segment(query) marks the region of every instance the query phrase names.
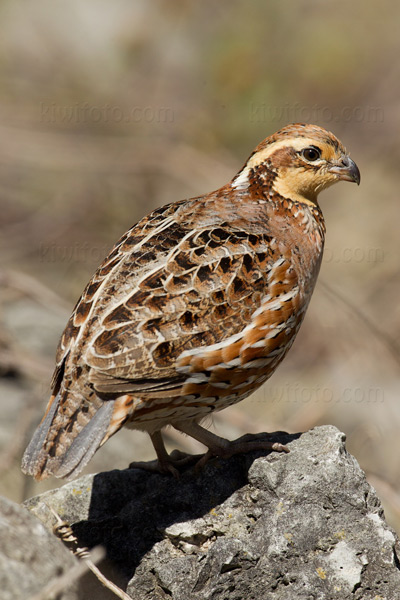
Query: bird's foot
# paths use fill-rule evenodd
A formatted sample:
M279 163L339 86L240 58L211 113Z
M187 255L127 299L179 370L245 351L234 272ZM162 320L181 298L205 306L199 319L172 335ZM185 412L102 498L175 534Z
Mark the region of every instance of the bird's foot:
M280 442L268 440L265 433L259 434L246 434L235 440L229 441L223 438L219 438L223 443L210 446L208 450L198 461L195 466L196 471L197 470L201 469L211 458L216 457L227 459L234 455L259 450L267 450L271 451L289 453L290 451L288 447Z
M173 450L171 454L151 461L134 461L129 464L129 468L135 468L144 470L155 473L168 474L172 474L175 479L179 479L182 470L194 463L197 464L203 455L193 455L182 452L178 450Z
M272 435L275 440L279 435L288 436L286 432L275 432L271 434L262 433L258 434L246 434L235 440L230 441L216 435L196 424L191 423L190 425L180 426L179 430L190 435L208 447L208 451L204 454L192 455L176 450L168 454L163 446L159 432L151 436L159 458L151 461L137 461L130 463L129 468L136 468L155 473L171 474L178 480L182 471L194 464L196 471L200 470L211 458L216 457L226 459L238 454L261 450L289 453L289 448L280 442L271 440Z

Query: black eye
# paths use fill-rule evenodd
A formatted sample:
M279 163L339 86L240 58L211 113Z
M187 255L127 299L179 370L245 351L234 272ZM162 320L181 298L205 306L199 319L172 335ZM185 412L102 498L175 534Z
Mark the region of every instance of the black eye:
M321 152L319 148L313 147L308 147L303 150L301 154L308 161L313 161L318 160L321 156Z

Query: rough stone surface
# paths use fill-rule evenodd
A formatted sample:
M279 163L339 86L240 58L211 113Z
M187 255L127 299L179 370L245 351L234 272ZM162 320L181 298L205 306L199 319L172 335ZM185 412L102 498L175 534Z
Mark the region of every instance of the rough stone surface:
M24 508L4 498L0 498L0 600L27 600L43 589L45 585L78 563L76 559L62 544L57 538L44 527L42 523ZM73 600L77 597L72 586L58 596L59 600Z
M184 473L179 481L169 477L138 470L112 471L84 477L61 488L29 500L25 505L50 527L53 521L43 501L53 506L62 517L71 522L82 543L90 546L102 544L106 547L109 560L125 577L127 593L135 600L191 600L290 600L398 600L400 596L399 542L385 521L380 503L357 462L345 449L344 436L334 427L324 426L303 434L279 436L290 446L290 454L273 453L263 456L259 453L237 456L227 460L212 459L198 476L191 470Z

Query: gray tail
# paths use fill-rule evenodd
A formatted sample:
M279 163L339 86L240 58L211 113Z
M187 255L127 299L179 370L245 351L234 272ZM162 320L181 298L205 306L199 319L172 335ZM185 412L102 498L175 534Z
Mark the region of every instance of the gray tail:
M81 419L76 418L71 429L70 425L72 419L63 419L59 411L62 394L60 390L57 395L53 398L45 416L37 428L24 454L22 461L22 471L38 480L44 479L49 476L64 477L71 478L76 476L86 465L99 447L109 427L114 405L112 400L103 402L99 407L91 406L85 416L85 420L82 424L82 412Z

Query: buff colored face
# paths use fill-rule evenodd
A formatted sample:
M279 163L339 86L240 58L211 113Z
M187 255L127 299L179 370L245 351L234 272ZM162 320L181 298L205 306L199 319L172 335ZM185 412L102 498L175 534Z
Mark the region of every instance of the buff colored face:
M346 152L345 148L333 136L323 139L319 136L313 137L289 136L283 140L275 141L265 146L261 145L250 158L241 176L241 181L237 181L239 189L245 175L249 175L251 171L257 172L262 176L263 170L269 169L278 174L273 183L273 190L282 196L303 202L310 202L315 203L320 192L340 180L350 181L359 183L360 177L358 168Z

